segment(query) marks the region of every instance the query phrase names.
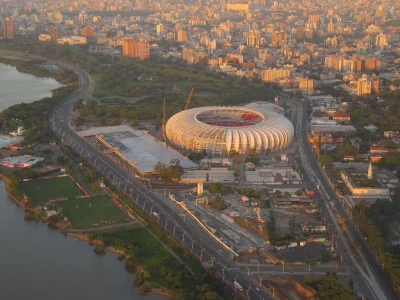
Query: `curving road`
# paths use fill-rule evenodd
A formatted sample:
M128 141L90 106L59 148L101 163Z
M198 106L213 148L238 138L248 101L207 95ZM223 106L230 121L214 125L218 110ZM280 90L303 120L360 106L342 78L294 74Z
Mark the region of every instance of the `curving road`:
M70 126L73 120L73 104L80 99L84 99L91 95L94 87L88 74L78 67L64 63L56 62L62 67L75 71L79 78L80 85L76 92L55 107L50 118L51 127L64 143L70 146L95 168L137 206L152 218L169 234L203 263L212 266L218 276L222 279L243 299L272 299L271 294L250 281L248 277L229 260L232 253L228 251L204 231L198 230L197 225L193 225L182 218L177 207L177 211L166 204L145 187L123 168L77 135ZM237 290L232 283L236 280L243 287L242 291Z

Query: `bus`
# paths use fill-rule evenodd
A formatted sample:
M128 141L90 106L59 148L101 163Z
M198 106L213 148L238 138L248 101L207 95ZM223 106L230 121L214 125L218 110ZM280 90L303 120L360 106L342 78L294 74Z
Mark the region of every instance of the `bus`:
M243 291L243 287L236 281L234 281L234 286L241 291Z

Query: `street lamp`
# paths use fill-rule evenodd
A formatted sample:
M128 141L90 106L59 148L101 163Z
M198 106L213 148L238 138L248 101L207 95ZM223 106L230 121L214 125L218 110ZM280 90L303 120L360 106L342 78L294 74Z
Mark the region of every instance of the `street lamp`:
M166 218L165 231L167 230L168 222L168 218Z
M247 290L247 297L249 300L249 292L251 289L250 285L249 288Z
M234 279L234 290L236 295L236 285L237 281L236 281L238 277L237 275Z

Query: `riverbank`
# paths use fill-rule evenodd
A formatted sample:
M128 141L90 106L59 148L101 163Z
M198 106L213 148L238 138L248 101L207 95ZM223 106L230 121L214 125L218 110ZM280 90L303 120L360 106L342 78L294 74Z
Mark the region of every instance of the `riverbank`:
M11 182L9 178L3 174L1 172L0 174L0 180L4 181L5 183L6 191L8 196L16 203L20 206L24 208L23 201L12 194L10 190L13 189L10 186Z
M73 84L77 82L77 77L72 71L68 71L57 67L58 69L47 68L44 66L53 66L52 62L48 61L46 58L36 57L37 56L19 55L13 54L3 50L4 51L0 51L3 55L0 59L0 63L14 67L19 72L27 74L34 76L38 78L51 78L55 80L61 84L68 85Z
M77 241L83 241L87 242L91 244L103 244L101 241L97 240L92 240L89 238L87 234L79 233L74 233L68 232L67 235L72 237ZM105 252L106 251L114 253L121 255L126 255L124 251L119 249L114 248L114 247L109 246L105 248Z

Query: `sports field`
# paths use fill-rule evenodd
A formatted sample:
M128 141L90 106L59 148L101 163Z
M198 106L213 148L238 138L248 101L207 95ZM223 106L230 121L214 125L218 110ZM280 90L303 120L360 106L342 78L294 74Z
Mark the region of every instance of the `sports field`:
M108 195L101 195L88 198L69 199L64 201L59 201L55 203L61 210L61 214L67 217L73 229L87 229L116 224L132 220L116 205L112 201Z
M20 186L22 190L26 195L30 199L37 203L42 203L59 198L73 198L85 195L84 193L69 177L65 176L66 177L50 178L33 180L20 182Z

